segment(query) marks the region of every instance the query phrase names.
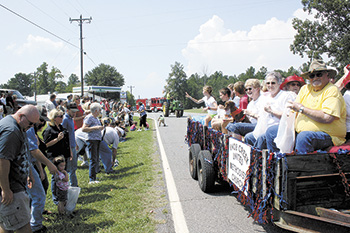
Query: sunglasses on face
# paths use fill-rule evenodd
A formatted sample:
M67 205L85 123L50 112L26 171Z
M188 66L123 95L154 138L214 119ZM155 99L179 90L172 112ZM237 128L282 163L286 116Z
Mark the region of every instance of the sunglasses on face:
M253 89L251 88L246 88L245 91L251 91Z
M269 84L274 85L277 83L275 82L266 82L267 85L271 85Z
M288 84L291 86L301 86L300 83L290 83L292 84Z
M28 122L29 127L30 126L34 125L34 123L30 121L29 120L26 115L23 115L26 119Z
M309 75L310 80L311 79L315 78L316 77L322 77L323 76L323 72L316 72Z
M63 115L59 115L57 116L55 117L57 118L63 118Z

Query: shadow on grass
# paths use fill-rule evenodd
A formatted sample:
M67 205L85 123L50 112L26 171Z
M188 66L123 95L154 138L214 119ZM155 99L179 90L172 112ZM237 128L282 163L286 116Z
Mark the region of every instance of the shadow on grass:
M96 201L106 200L111 198L113 197L107 194L100 194L92 193L92 194L80 196L77 203L84 205L84 204L98 202Z
M48 227L48 232L75 232L75 233L82 232L97 232L101 229L105 229L112 225L117 224L113 221L103 221L96 223L97 222L92 223L88 223L89 216L101 215L102 212L91 209L80 209L74 213L74 217L67 215L61 216L57 214L52 214L48 221L52 222L52 226Z
M141 163L136 164L131 166L125 167L123 167L119 169L117 169L117 173L116 174L125 173L130 170L134 168L136 168L144 165L145 164L141 162Z

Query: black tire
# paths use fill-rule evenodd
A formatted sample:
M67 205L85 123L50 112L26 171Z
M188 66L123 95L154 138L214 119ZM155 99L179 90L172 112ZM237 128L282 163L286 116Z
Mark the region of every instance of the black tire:
M164 117L168 117L169 115L169 106L167 102L164 102L163 107L163 111Z
M211 153L207 150L201 150L198 156L197 165L198 182L200 187L203 192L208 193L213 191L215 183L215 177L214 162Z
M197 175L197 165L198 155L201 150L201 148L199 144L192 144L189 151L189 169L191 177L196 180L198 179Z
M175 116L178 117L179 117L179 111L177 110L175 110Z
M158 108L156 107L155 106L153 110L156 114L158 112Z

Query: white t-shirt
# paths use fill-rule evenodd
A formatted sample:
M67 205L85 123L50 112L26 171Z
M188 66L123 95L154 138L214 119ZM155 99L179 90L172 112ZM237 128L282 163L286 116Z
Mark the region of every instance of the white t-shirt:
M52 110L56 108L52 101L50 99L46 101L45 104L45 106L48 114L51 110Z
M263 111L263 100L264 98L261 94L255 101L253 100L250 101L247 107L247 111L248 110L254 115L258 115L259 113L259 111ZM247 115L251 123L256 124L258 120L252 117Z
M233 100L233 102L234 102L236 107L239 108L240 106L240 97L236 96L235 96Z
M214 108L217 107L213 104L217 103L213 96L210 96L208 99L205 95L201 100L205 102L203 103L205 103L206 107ZM210 115L214 115L218 112L215 110L208 110L208 114Z
M268 95L264 102L260 102L265 106L270 105L273 112L283 112L284 108L285 108L288 101L294 101L296 97L296 94L293 92L289 91L285 91L281 90L275 97L271 97L271 95ZM273 114L269 114L267 125L269 127L274 125L279 124L280 119L278 118L274 115Z
M343 95L345 101L347 113L346 118L346 126L347 132L350 132L350 90L348 90L344 93L344 97Z
M256 138L265 133L267 129L268 128L274 125L280 124L279 123L280 119L275 116L275 115L268 113L264 110L264 107L270 105L273 112L274 111L279 112L283 112L286 107L286 104L290 101L294 101L296 97L296 95L294 92L286 91L281 90L275 97L271 97L270 93L269 92L267 96L262 96L258 98L264 97L260 100L259 100L261 108L259 110L259 114L258 112L259 118L257 124L253 132L254 137Z
M103 136L103 142L104 140L107 144L108 145L112 145L113 148L117 149L118 147L119 141L119 137L117 132L114 128L110 127L105 127L105 129L101 131L101 136ZM104 132L104 130L105 131L105 135ZM103 135L104 134L104 137Z

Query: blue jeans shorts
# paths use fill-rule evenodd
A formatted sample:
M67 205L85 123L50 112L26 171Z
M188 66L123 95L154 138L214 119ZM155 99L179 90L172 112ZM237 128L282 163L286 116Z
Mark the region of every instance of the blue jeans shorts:
M28 196L25 191L21 191L23 192L14 193L13 196L13 201L10 205L5 205L0 203L0 224L3 229L10 231L15 231L23 227L27 224L29 224L31 217L30 204L30 200Z

